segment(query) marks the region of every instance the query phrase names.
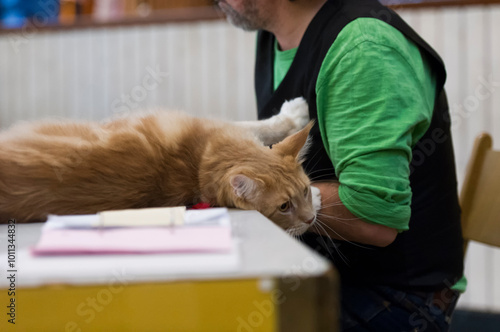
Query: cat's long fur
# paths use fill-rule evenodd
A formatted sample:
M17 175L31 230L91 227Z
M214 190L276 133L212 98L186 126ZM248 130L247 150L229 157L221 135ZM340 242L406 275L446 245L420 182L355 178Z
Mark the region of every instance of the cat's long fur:
M52 122L18 125L0 134L0 221L5 222L10 218L16 218L19 222L42 220L49 214L73 214L94 213L105 210L162 206L190 205L203 201L216 206L226 206L258 210L284 228L297 227L314 218L314 210L311 203L310 183L300 164L300 152L306 141L310 126L278 143L271 149L260 142L267 132L276 133L277 125L283 126L284 120L271 119L267 122L239 124L195 118L179 112L156 112L125 117L105 124L66 122ZM291 211L279 211L287 201ZM279 128L284 133L295 128Z

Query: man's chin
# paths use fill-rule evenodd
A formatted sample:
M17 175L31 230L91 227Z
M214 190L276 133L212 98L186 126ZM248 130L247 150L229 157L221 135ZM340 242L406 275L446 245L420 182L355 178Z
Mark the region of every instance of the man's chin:
M225 15L228 22L234 26L242 29L246 31L255 31L261 28L255 26L252 22L238 12L230 5L224 0L219 0L215 3Z

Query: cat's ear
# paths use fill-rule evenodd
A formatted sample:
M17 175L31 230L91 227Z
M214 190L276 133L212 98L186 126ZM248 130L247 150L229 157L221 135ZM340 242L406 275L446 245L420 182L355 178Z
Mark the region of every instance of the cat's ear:
M282 141L275 145L273 145L273 149L276 149L280 153L284 155L290 155L294 157L298 162L302 162L305 155L309 147L308 135L314 124L314 121L310 121L303 129L298 132L294 134L289 136Z
M233 189L235 194L239 197L244 199L249 198L253 195L256 189L257 185L255 181L250 178L246 176L241 174L237 174L230 179L230 183Z

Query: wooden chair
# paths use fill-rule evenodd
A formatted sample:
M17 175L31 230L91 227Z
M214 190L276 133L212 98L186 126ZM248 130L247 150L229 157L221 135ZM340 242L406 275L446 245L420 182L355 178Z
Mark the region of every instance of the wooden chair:
M464 241L464 252L467 248L468 240L477 241L486 244L500 247L500 151L496 151L492 150L492 139L489 134L483 133L476 138L472 154L468 165L464 182L460 197L460 202L462 209L462 225Z

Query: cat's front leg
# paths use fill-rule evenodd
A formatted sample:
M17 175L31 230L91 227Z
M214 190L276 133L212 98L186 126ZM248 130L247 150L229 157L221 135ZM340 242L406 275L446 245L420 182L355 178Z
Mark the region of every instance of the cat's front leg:
M312 185L311 184L311 189L312 203L314 210L316 213L320 211L321 209L321 194L320 189Z
M256 121L238 122L237 125L245 128L251 130L258 139L266 145L270 145L281 141L288 136L297 132L307 125L309 121L309 110L308 105L305 99L301 97L284 102L280 110L280 113L266 120Z
M279 127L277 129L284 137L288 136L297 132L306 126L310 120L309 114L309 110L308 105L306 101L303 97L299 97L292 100L284 102L280 110L280 113L272 117Z

